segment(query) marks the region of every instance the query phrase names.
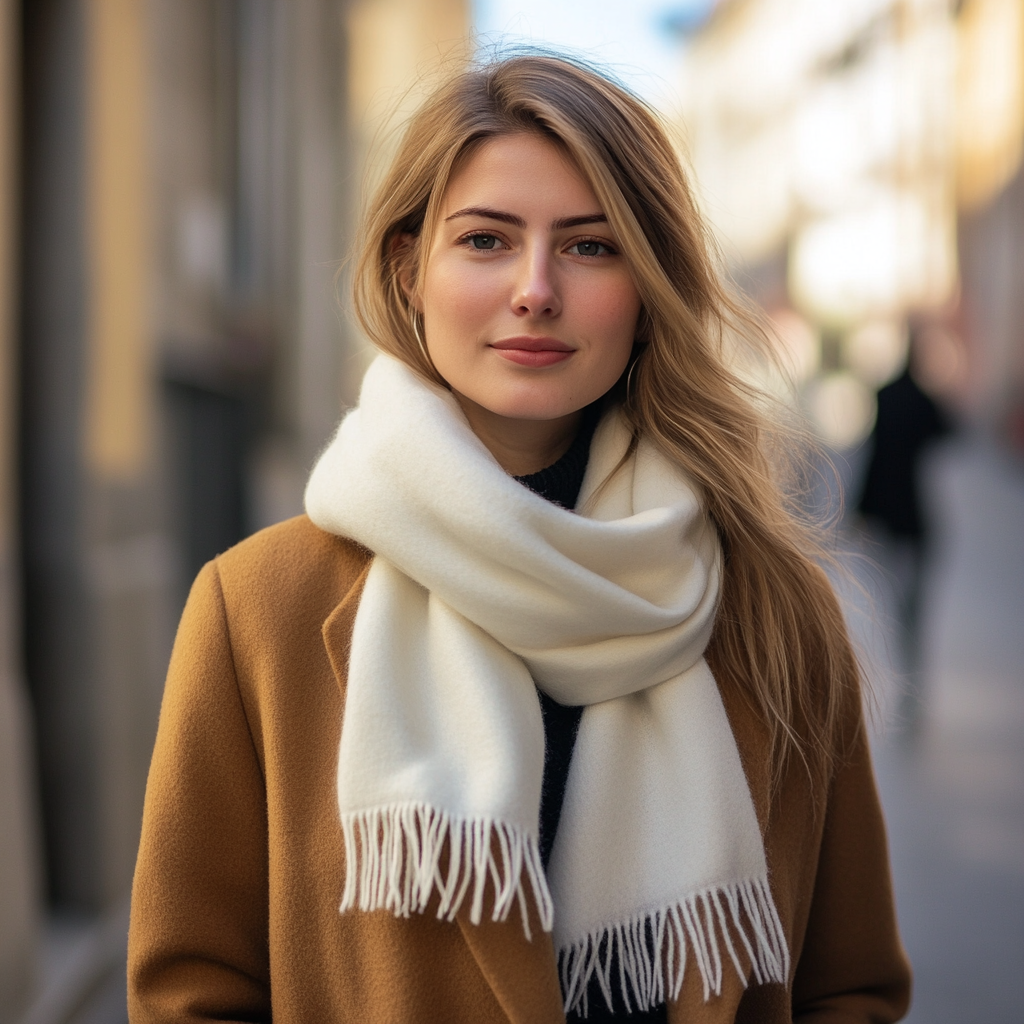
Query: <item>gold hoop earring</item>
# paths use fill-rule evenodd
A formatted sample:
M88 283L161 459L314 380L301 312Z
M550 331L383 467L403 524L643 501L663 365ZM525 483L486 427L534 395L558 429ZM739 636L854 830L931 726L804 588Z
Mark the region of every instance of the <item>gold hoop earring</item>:
M630 399L630 394L632 375L634 370L639 362L639 356L632 361L627 374L627 379L625 389L625 400L627 404Z
M412 329L425 363L433 369L433 363L430 357L420 332L417 317L417 312L414 307L410 307L410 320Z

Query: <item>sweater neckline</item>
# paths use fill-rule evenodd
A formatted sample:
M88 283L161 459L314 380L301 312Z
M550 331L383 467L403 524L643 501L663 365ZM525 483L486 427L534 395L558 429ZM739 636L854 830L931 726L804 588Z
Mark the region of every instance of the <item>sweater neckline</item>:
M601 402L595 402L584 409L579 430L568 450L553 464L534 473L515 477L515 479L542 497L564 508L571 510L575 508L586 472L591 443L601 414Z

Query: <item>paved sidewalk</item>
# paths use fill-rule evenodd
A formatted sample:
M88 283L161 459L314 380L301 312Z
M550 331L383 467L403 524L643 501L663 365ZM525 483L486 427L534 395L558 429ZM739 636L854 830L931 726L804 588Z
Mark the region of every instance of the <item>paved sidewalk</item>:
M1024 466L981 440L958 440L935 452L925 471L937 529L933 561L926 578L923 607L920 721L909 723L899 696L907 678L892 617L900 569L898 559L888 558L893 573L872 571L855 559L856 573L873 599L873 610L865 616L865 599L855 593L850 601L853 631L861 637L876 686L877 711L873 728L877 774L889 825L894 875L903 938L915 970L915 999L908 1021L914 1024L1022 1024L1024 1020ZM886 551L851 541L885 564Z

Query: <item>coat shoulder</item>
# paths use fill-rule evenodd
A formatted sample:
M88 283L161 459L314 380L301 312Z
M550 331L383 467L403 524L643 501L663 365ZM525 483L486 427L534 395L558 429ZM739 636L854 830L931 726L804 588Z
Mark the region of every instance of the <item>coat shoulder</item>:
M372 553L352 540L326 532L312 523L305 514L259 531L214 560L228 612L279 623L295 614L311 614L322 622L336 605L346 597L358 583L372 558Z

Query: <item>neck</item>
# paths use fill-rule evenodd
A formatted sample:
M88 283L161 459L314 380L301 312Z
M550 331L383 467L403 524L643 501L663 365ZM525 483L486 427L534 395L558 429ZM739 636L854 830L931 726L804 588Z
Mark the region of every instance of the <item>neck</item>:
M578 431L582 415L580 410L552 420L520 419L507 417L496 414L458 393L454 393L473 431L506 472L514 476L526 476L540 471L556 462L570 447Z

